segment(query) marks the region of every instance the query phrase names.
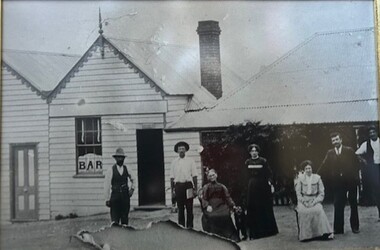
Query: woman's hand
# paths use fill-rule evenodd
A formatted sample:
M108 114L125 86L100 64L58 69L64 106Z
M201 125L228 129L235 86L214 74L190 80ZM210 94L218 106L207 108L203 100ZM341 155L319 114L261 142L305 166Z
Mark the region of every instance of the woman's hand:
M207 206L206 211L211 213L213 210L211 206Z

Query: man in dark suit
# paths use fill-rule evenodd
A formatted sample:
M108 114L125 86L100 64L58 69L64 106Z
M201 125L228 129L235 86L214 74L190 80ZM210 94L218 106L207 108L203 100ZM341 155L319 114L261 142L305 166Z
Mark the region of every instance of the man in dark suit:
M342 138L340 134L335 132L330 135L331 141L334 148L329 150L328 150L320 168L326 170L331 175L334 189L334 230L335 234L344 234L344 210L347 198L347 192L348 194L348 199L351 209L350 221L351 227L353 233L359 233L359 223L357 197L357 187L359 183L359 161L353 149L342 145Z

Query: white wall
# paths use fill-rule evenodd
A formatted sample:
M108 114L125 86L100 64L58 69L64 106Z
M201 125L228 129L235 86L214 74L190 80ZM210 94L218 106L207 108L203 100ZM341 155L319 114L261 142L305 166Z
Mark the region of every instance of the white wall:
M9 222L11 218L10 173L10 144L37 143L38 167L38 204L39 210L38 215L38 219L43 220L50 218L49 170L48 155L48 105L28 87L3 67L2 70L2 94L1 92L2 108L1 137L1 191L0 220L2 223Z

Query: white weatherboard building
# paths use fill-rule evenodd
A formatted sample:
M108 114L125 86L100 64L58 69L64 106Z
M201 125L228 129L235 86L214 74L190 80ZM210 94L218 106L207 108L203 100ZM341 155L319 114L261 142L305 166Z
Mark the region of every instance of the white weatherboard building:
M96 40L83 56L8 50L3 50L2 85L1 199L1 222L53 219L58 214L88 215L109 211L104 203L103 192L104 173L114 162L112 155L118 147L122 147L128 156L125 160L137 178L137 188L131 200L132 206L160 206L171 205L169 170L170 163L176 155L173 149L176 142L183 139L190 144L189 156L195 159L201 176L201 159L197 150L201 142L201 131L223 128L250 120L256 120L275 125L333 123L345 122L363 124L378 120L377 106L378 100L373 29L317 34L245 82L220 62L219 47L220 30L217 21L199 22L200 49L175 45L141 41L124 40L104 36L101 29Z

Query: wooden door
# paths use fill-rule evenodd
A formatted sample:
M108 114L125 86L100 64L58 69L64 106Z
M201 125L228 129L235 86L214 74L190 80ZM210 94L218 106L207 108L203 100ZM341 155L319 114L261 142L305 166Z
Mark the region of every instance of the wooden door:
M38 220L38 213L37 204L38 206L37 186L38 182L37 177L37 153L35 145L19 145L12 147L12 161L11 165L12 181L12 219L16 221L21 221Z

